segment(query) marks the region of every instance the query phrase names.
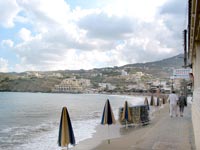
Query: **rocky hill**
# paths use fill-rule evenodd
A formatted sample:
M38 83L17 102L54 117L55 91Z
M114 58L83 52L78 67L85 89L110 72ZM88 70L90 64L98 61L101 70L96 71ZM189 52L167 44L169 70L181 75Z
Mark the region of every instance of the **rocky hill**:
M123 70L129 74L134 74L137 72L142 72L147 75L142 78L140 82L146 82L151 79L155 79L157 78L161 79L165 79L169 78L172 74L174 68L181 68L183 65L183 54L181 54L176 56L169 58L153 62L142 63L132 64L128 64L123 66L117 67L97 68L89 70L72 70L52 71L40 72L36 71L32 72L14 73L0 73L0 91L7 91L30 92L50 92L55 85L60 83L64 79L69 78L75 76L77 79L80 78L90 79L92 84L92 88L97 88L99 83L110 83L118 87L124 87L130 84L136 84L135 81L124 78L119 78Z
M155 68L159 69L168 67L168 68L172 67L177 68L179 68L183 66L183 59L184 55L182 54L180 54L172 57L157 61L151 62L143 63L129 64L121 67L149 67L152 68L150 69Z
M121 67L124 68L135 68L135 70L140 71L151 74L156 77L161 78L167 78L172 75L173 71L173 69L182 68L183 64L183 54L179 54L179 55L165 59L153 62L142 63L130 64Z

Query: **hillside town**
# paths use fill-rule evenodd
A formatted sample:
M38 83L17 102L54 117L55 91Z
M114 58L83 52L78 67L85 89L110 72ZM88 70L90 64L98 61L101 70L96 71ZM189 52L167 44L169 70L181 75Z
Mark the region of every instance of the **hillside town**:
M156 69L161 74L165 74L162 76L156 76L156 71L150 67L142 66L126 66L122 67L105 68L89 70L67 71L44 72L30 71L18 74L1 74L0 87L0 91L13 91L36 92L42 92L65 93L102 93L123 94L127 94L144 93L142 94L154 93L159 90L162 93L169 93L173 89L180 91L183 85L187 79L188 84L187 89L188 93L190 93L191 89L189 85L190 80L187 77L185 81L185 79L177 77L173 75L173 71L181 67L164 67L160 70ZM9 86L10 83L13 86Z

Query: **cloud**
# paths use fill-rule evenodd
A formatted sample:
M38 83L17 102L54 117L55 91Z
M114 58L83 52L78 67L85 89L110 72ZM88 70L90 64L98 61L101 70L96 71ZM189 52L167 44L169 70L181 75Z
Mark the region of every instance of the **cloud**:
M8 39L6 40L2 40L1 45L4 47L8 47L12 48L14 44L14 42L12 40Z
M126 38L129 34L133 32L133 27L135 26L131 21L131 19L127 17L109 16L108 15L108 14L103 13L100 13L96 14L91 14L84 17L80 19L80 20L78 23L79 27L87 31L87 36L90 38L94 38L108 39L112 39L114 40Z
M5 0L0 0L0 23L3 27L10 28L14 26L14 20L20 10L19 6L17 5L16 0L9 0L3 1Z
M70 9L68 4L63 0L52 1L46 0L24 0L22 1L17 1L21 8L25 16L26 17L28 18L30 23L39 31L40 31L40 29L48 27L49 24L49 29L55 29L50 27L52 27L58 25L66 25L67 22L69 18Z
M161 6L166 0L156 0L152 1L144 0L113 0L112 2L107 4L103 9L107 14L112 15L116 15L121 17L126 16L133 17L141 20L142 21L148 22L154 20L154 18L157 12L157 8Z
M187 11L187 3L189 2L185 1L184 4L182 0L169 0L167 1L166 2L161 8L160 11L161 14L166 14L176 16L181 15L181 16L185 15L185 11ZM180 9L177 9L178 8Z
M163 22L167 28L169 28L173 33L175 38L180 39L182 34L182 31L187 28L187 1L183 2L182 0L168 0L160 9L160 11L158 17L162 18Z
M8 60L5 59L0 57L0 72L8 72L9 68L8 70Z
M182 48L182 25L184 21L184 6L181 5L181 0L157 0L151 1L121 0L98 1L100 7L87 8L81 7L71 7L70 4L63 0L52 1L44 0L18 0L14 2L16 8L11 18L12 28L15 24L22 23L16 29L18 38L17 43L12 39L2 41L2 45L12 47L12 51L16 54L19 61L15 66L19 70L46 70L69 69L89 69L98 67L102 67L124 65L128 63L144 62L157 60L172 56L180 53Z
M19 37L24 41L30 41L32 39L31 35L31 31L25 28L22 28L19 32Z

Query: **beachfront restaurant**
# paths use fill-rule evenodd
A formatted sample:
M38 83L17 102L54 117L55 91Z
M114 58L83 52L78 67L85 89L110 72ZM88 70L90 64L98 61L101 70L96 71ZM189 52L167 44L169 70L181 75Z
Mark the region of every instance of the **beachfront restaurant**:
M192 81L193 85L192 84L193 94L192 113L192 119L194 132L196 148L198 150L200 149L200 126L199 128L200 122L200 0L189 0L189 2L188 9L189 7L188 16L188 50L189 58L191 62L190 66L192 66L192 72L193 80L195 81Z

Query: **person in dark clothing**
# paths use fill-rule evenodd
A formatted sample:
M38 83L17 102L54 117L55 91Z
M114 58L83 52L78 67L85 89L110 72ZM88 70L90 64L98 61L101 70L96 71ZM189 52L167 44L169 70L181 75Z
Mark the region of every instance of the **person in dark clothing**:
M183 117L184 107L187 106L187 100L183 93L181 93L181 96L179 98L178 103L180 110L180 116Z

